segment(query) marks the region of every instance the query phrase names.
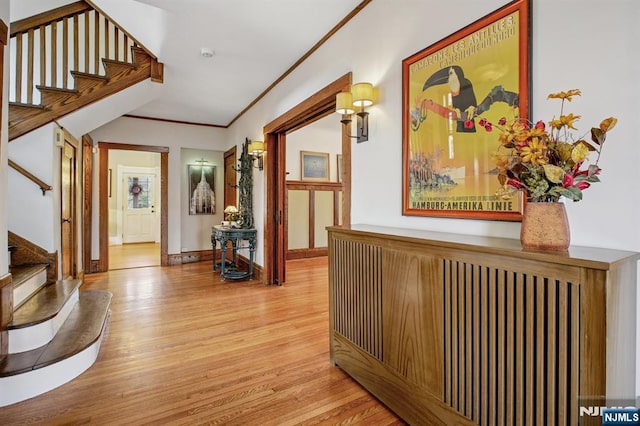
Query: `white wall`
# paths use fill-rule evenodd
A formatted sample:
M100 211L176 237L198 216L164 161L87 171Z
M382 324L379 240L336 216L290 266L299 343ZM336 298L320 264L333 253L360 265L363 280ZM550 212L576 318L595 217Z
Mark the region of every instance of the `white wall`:
M8 174L7 159L8 135L8 114L9 72L7 71L9 66L9 49L6 47L4 57L0 59L4 61L3 69L6 71L3 80L2 95L2 117L0 117L1 126L0 131L0 205L7 206L8 197L7 172ZM6 208L0 210L0 247L4 248L8 246L8 238L7 234L8 224L8 212ZM10 22L10 13L9 2L3 0L0 4L0 18L8 27ZM8 258L4 249L0 249L0 278L5 276L8 272Z
M89 134L95 143L106 142L169 147L168 204L168 254L177 254L181 252L182 234L182 206L180 201L186 194L182 179L185 172L182 161L181 148L186 148L221 151L225 151L231 144L225 129L203 126L189 125L122 117L96 129ZM97 259L99 251L98 230L98 218L99 204L96 193L94 200L92 259ZM98 188L97 174L94 178L94 187ZM98 162L97 155L94 160Z
M336 155L341 153L342 144L341 137L341 124L337 114L332 114L286 135L286 164L287 180L301 180L301 164L300 151L307 151L329 153L329 176L331 182L337 182L337 164Z
M5 1L2 3L10 3L11 10L10 19L5 19L5 23L9 26L9 22L12 22L32 16L43 11L51 10L67 4L73 3L73 0L41 0L35 1L15 0Z
M8 177L6 181L9 189L8 198L8 205L19 206L28 206L28 208L8 208L8 229L51 253L59 250L60 222L60 149L54 146L54 124L48 124L22 137L13 141L9 144L8 157L46 183L53 187L54 191L48 191L43 195L39 187L34 183L13 169L8 170Z

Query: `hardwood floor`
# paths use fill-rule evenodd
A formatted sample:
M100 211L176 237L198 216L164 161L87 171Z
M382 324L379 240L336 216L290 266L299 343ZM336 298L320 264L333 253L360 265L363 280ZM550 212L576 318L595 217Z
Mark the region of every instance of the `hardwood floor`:
M92 367L73 381L38 397L0 409L0 425L31 424L47 425L70 424L125 425L154 424L190 425L195 424L254 425L339 424L370 425L400 425L405 424L338 368L330 366L328 350L327 258L288 261L288 282L280 287L270 287L254 281L240 282L220 282L219 273L212 273L210 262L187 264L181 266L128 269L86 276L82 289L106 289L113 293L110 326L97 361Z
M161 251L159 243L137 243L133 244L126 244L109 246L109 270L123 269L140 267L157 266L161 265Z

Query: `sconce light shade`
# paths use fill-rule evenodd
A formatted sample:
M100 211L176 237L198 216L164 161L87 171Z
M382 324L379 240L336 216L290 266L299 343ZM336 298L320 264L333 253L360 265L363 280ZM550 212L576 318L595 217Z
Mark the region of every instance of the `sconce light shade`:
M352 96L351 92L341 92L336 95L336 112L340 114L345 114L349 115L354 113Z
M252 141L249 145L248 150L251 155L258 156L262 155L264 151L264 142L262 141Z
M340 122L346 125L351 124L351 115L355 113L357 118L357 131L356 136L350 136L356 139L358 143L368 141L368 117L369 113L365 111L365 107L372 105L376 96L373 85L370 83L363 82L352 85L349 92L341 92L336 95L336 112L344 115ZM354 106L358 108L358 112L356 114Z
M372 83L358 83L351 86L351 92L353 104L358 107L363 108L369 106L373 104L374 92Z
M247 148L247 152L251 158L252 161L257 160L257 167L259 170L263 170L264 166L263 154L264 154L264 141L251 141L247 138L248 145Z

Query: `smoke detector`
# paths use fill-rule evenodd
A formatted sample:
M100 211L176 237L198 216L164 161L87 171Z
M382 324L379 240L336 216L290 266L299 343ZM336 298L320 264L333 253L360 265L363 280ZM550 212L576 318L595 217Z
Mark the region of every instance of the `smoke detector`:
M204 58L209 58L213 57L215 53L212 49L203 47L203 48L200 49L200 55Z

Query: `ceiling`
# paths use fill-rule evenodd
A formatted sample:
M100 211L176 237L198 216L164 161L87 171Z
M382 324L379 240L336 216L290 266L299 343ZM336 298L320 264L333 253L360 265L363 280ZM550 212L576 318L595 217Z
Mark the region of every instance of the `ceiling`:
M360 4L363 0L93 0L95 4L120 24L135 38L155 54L164 65L164 80L158 97L153 101L128 113L132 115L212 125L227 126L233 121ZM75 0L43 0L28 2L21 0L11 0L11 21L70 3ZM201 48L211 49L215 54L209 58L201 57Z

